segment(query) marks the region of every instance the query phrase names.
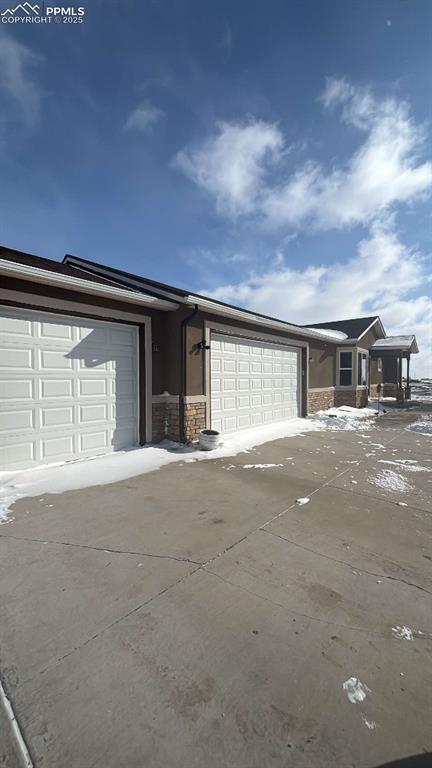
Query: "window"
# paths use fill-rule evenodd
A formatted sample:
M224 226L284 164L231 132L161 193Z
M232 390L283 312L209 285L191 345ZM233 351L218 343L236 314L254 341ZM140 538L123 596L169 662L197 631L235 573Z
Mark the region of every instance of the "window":
M378 358L377 361L377 370L378 372L382 372L382 358Z
M339 386L352 386L352 352L342 352L342 350L339 354Z
M366 353L362 353L358 352L358 366L357 377L358 381L357 382L359 386L366 386L368 378L368 357Z

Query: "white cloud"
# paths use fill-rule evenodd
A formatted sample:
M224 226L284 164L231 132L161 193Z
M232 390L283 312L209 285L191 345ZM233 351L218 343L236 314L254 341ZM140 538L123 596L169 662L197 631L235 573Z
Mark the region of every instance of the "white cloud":
M263 220L272 228L292 228L340 229L370 222L401 203L410 203L429 192L432 186L432 163L420 161L418 157L424 138L424 130L411 119L408 104L390 98L378 101L368 88L357 88L344 79L329 78L320 100L325 108L342 107L342 121L356 127L364 137L360 145L347 161L328 169L310 159L290 175L285 172L284 136L275 124L256 121L245 123L223 123L218 125L217 133L195 149L184 149L177 157L177 164L196 184L214 197L218 210L231 217L248 216ZM278 182L270 179L271 169L283 180Z
M221 300L249 308L259 312L300 324L379 314L389 335L415 333L421 350L421 355L413 357L413 370L419 373L432 375L431 329L432 325L432 297L425 295L425 284L431 281L432 277L428 268L428 261L419 253L404 245L389 223L377 222L372 225L370 235L359 243L357 253L348 261L322 266L308 266L302 270L291 269L278 262L268 271L261 275L251 274L242 282L222 286L213 291L211 295ZM421 295L412 298L412 291L420 291Z
M34 70L40 63L42 59L29 48L3 31L0 35L0 89L15 101L28 124L33 125L39 117L41 101L43 93L42 89L34 78Z
M354 87L344 78L327 77L325 88L319 99L323 104L327 108L346 101L354 94Z
M185 149L177 154L175 163L190 179L215 198L219 210L233 217L242 214L254 213L258 209L262 185L265 181L268 169L276 160L283 147L283 137L277 126L260 121L251 121L244 123L218 123L216 135L210 138L199 147Z
M145 101L133 110L126 121L124 128L127 130L137 130L146 133L150 133L154 125L164 116L164 112L149 101Z

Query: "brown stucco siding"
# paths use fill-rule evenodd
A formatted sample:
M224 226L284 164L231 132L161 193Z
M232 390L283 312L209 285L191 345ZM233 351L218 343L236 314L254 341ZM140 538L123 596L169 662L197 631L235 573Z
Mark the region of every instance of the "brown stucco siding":
M358 340L358 348L365 349L369 350L376 340L383 337L383 335L379 328L379 324L376 322L368 332Z
M181 322L186 312L182 308L174 312L162 313L152 322L153 353L152 357L153 365L153 394L161 394L166 391L172 395L179 395L181 391Z
M375 385L382 384L384 380L383 375L383 365L381 371L378 370L378 358L372 357L370 359L370 386Z
M322 342L314 340L310 340L309 345L309 389L320 388L326 388L335 386L336 364L336 345L329 342Z

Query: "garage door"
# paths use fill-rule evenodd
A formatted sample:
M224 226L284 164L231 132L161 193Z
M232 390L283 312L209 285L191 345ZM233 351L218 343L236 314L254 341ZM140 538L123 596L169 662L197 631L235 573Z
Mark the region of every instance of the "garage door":
M260 425L283 421L300 415L300 352L297 348L216 334L211 335L211 427L225 433Z
M137 428L137 327L18 309L0 308L0 469L12 469L106 453L136 444L138 439Z

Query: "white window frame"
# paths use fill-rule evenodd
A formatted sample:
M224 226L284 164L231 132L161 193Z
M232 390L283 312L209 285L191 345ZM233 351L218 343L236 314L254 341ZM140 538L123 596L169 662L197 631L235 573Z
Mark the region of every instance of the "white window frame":
M382 357L378 357L380 358L377 358L377 371L380 373L382 373L382 368L383 370L382 363Z
M352 348L347 349L339 349L338 352L337 386L339 388L347 389L348 388L353 388L355 379L354 378L354 354L355 350ZM351 370L351 384L340 384L340 374L342 370ZM351 366L347 367L348 366L341 367L341 354L351 354Z

